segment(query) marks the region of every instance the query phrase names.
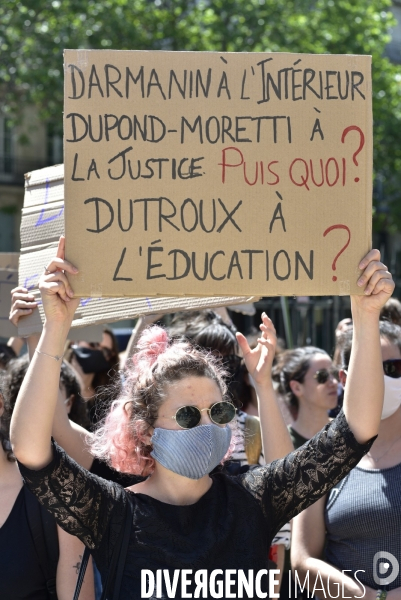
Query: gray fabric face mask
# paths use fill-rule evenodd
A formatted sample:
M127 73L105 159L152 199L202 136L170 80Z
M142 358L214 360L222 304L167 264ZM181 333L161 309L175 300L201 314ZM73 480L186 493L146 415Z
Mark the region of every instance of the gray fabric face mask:
M230 445L232 431L228 425L223 427L213 424L207 424L184 430L172 430L161 428L155 428L151 441L153 448L151 456L165 468L185 477L196 480L211 472L221 461L227 452Z

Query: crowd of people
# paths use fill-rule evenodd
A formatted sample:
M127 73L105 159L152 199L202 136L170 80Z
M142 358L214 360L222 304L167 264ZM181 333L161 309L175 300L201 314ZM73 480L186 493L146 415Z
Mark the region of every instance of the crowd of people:
M5 600L94 599L187 598L338 597L401 600L401 503L401 303L390 298L395 285L377 250L372 250L359 264L362 295L351 297L352 318L338 324L333 359L324 350L310 346L284 350L278 343L273 322L262 313L259 337L247 338L236 331L227 314L208 310L176 313L168 326L149 325L150 318L139 321L123 357L111 329L105 329L100 343L83 340L73 345L67 338L79 299L75 299L67 276L77 270L65 260L63 238L56 257L48 264L40 282L45 321L42 334L26 339L28 352L20 356L22 341L12 339L1 354L0 403L0 599ZM15 323L38 306L24 287L12 291L10 319ZM85 573L79 566L89 558Z

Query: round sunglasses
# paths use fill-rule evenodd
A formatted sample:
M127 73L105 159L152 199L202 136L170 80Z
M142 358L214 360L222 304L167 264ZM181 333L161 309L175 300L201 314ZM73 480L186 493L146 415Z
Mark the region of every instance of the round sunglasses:
M331 376L333 379L337 379L337 371L334 369L330 369L322 368L324 369L317 370L314 376L313 377L317 382L318 384L322 384L326 383L329 379Z
M191 405L182 407L178 409L173 417L172 417L181 428L186 429L190 429L197 426L201 421L203 411L207 411L212 422L218 425L224 425L230 423L235 418L236 410L235 406L231 402L225 401L218 401L209 408L199 409L198 407Z

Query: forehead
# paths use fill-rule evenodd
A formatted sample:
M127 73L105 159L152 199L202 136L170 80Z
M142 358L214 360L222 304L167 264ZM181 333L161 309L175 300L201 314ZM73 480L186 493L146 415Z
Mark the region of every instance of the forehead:
M384 337L381 337L380 340L382 356L383 361L392 359L396 359L401 358L401 353L399 347Z
M208 408L214 403L220 401L222 397L219 387L215 381L207 377L196 377L190 376L169 384L165 388L166 396L163 406L167 405L172 409L177 409L185 405L195 405L201 408Z
M310 366L308 372L316 372L316 371L324 368L329 369L332 367L332 361L328 355L321 353L322 354L317 354L312 356L310 360Z

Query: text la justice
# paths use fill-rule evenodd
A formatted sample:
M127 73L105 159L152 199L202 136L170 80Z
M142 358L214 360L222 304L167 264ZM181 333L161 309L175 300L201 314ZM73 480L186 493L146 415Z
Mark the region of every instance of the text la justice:
M119 180L125 177L132 180L145 179L160 179L169 177L173 180L180 179L184 180L204 176L202 164L198 161L202 161L205 157L189 158L167 158L127 159L126 154L133 150L132 145L109 159L107 165L111 165L107 170L107 177L112 180ZM103 165L101 163L100 170L98 165L101 161L96 161L94 157L90 161L81 159L78 153L75 153L71 178L72 181L82 181L94 179L101 179L102 169Z

